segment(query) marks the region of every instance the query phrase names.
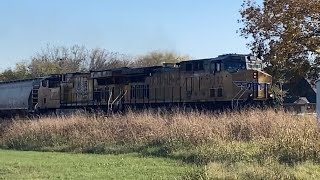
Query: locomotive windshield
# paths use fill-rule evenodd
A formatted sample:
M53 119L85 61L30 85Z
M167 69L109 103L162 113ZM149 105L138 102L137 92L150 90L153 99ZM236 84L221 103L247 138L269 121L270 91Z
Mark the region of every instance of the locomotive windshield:
M246 69L246 64L245 62L233 61L228 61L224 63L224 66L227 71L234 72L239 70L243 70Z
M262 65L259 63L249 63L248 65L248 69L262 70L260 69L262 69Z
M262 64L263 64L261 59L259 59L253 56L247 56L246 59L247 65L247 69L262 70L263 68Z

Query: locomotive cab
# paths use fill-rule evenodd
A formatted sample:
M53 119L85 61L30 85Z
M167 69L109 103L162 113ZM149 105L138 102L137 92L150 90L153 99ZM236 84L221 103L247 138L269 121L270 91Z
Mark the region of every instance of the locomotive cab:
M246 56L246 61L247 69L249 74L252 73L252 88L253 92L252 97L257 100L264 100L268 99L272 96L271 93L271 87L272 79L271 75L270 75L263 71L263 64L262 60L253 56Z
M217 58L212 60L210 64L211 64L210 71L214 73L216 76L221 77L221 75L215 74L220 71L225 72L223 75L224 80L223 84L223 88L226 95L225 99L229 101L230 100L232 104L240 102L252 101L256 101L260 102L265 101L271 98L271 89L272 77L268 74L263 71L263 64L262 60L257 58L253 56L230 54L232 55L222 55Z
M272 79L270 75L264 72L263 71L263 64L262 60L256 57L248 55L249 56L238 56L231 59L237 59L237 61L227 61L224 63L227 71L231 72L233 71L246 70L247 75L247 88L252 91L249 98L253 98L255 100L264 100L269 98L270 96L270 88Z
M263 64L262 60L253 56L247 55L249 56L243 55L224 55L220 56L221 60L219 61L216 60L212 61L213 63L220 62L223 69L231 73L243 70L255 70L262 71L263 69Z
M32 96L35 109L36 110L52 110L60 108L60 90L61 76L59 75L51 75L53 76L46 77L40 82L40 86L34 86L32 92Z

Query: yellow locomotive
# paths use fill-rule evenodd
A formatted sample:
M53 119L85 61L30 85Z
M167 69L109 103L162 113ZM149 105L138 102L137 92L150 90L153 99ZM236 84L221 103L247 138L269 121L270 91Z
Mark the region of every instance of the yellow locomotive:
M124 105L159 105L163 104L170 105L184 105L212 107L214 108L227 106L233 108L245 103L262 103L271 99L271 89L272 77L268 74L262 71L262 61L252 56L238 55L231 54L229 55L222 55L217 58L205 59L186 61L175 64L166 64L162 67L156 67L148 69L141 68L139 73L127 73L132 78L127 80L128 84L120 87L127 91L126 95L123 100Z
M116 110L128 107L188 106L218 108L226 107L235 108L245 104L262 104L272 99L271 89L272 77L262 70L263 64L261 60L255 57L248 55L228 54L212 58L185 61L178 63L164 63L163 66L157 66L137 68L128 68L128 67L83 73L72 73L60 75L53 75L41 78L19 81L6 82L0 83L0 112L10 112L14 110L33 112L54 111L61 109L68 109L89 108L107 110Z
M182 106L186 105L202 107L210 107L214 108L227 107L235 108L244 103L263 103L271 99L271 89L272 77L261 70L263 65L261 60L252 56L232 54L228 54L214 58L184 61L179 63L164 63L163 66L158 66L138 68L122 68L99 71L95 71L85 74L74 74L71 79L72 82L78 84L85 84L84 92L79 93L79 85L67 86L68 83L62 83L63 103L60 105L69 107L84 106L98 106L104 109L116 109L126 107L141 107L150 106L154 107L161 106ZM66 96L66 91L73 92Z

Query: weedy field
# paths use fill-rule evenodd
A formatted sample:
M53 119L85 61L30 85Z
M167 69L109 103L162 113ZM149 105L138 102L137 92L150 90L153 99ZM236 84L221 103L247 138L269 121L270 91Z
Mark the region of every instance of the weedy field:
M320 179L320 133L314 116L296 116L282 111L250 109L239 112L231 112L215 113L195 111L191 112L178 111L172 112L157 111L131 112L122 115L116 114L106 117L102 115L79 114L75 115L58 117L44 117L32 120L18 119L1 123L0 140L0 147L4 149L86 153L120 155L136 154L142 157L159 157L174 160L178 163L182 162L190 168L182 175L178 176L183 179Z

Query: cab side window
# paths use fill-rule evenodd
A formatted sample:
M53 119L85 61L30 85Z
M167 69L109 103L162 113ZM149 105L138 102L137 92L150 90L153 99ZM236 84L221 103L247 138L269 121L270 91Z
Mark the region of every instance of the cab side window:
M210 71L211 73L220 72L222 68L222 66L221 62L217 62L213 61L210 63Z
M186 71L192 71L193 69L192 65L193 64L189 63L187 64L186 65Z
M193 63L193 71L200 71L204 70L203 61L197 61Z
M211 62L210 65L210 73L214 73L216 68L215 64L216 66L215 62Z
M204 62L200 62L199 65L199 70L204 70Z
M42 87L47 87L47 80L43 80L42 83Z
M221 71L221 63L216 63L216 71L219 72Z

